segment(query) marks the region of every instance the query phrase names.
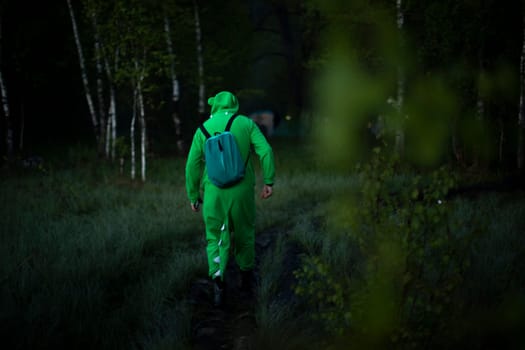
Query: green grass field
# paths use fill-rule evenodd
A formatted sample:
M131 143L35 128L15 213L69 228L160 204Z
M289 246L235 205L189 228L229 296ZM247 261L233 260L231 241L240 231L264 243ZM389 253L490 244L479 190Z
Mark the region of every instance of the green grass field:
M48 170L23 173L2 178L2 205L0 259L2 340L11 348L48 348L66 344L70 347L101 348L154 348L167 343L183 346L188 339L189 325L189 311L184 299L190 280L206 272L202 249L204 243L200 218L194 215L188 209L183 186L183 165L181 160L152 162L152 180L145 185L131 184L119 178L110 165L83 160L80 164L50 165Z
M201 215L190 211L184 188L184 159L150 158L147 184L132 183L118 173L118 166L96 161L90 151L74 150L48 161L43 169L3 171L0 182L1 209L0 226L0 346L7 349L70 348L124 349L190 349L191 306L187 300L190 283L206 275L205 243ZM337 174L317 169L310 160L310 151L296 142L275 141L277 176L274 196L268 201L257 200L257 231L275 229L281 233L261 259L261 277L255 309L258 327L253 339L255 348L299 349L309 347L337 348L354 341L357 348L371 345L362 337L356 340L353 331L361 325L354 316L347 318L344 311L369 311L354 304L364 290L374 290L368 282L369 261L343 224L345 207L356 203L334 200L360 188L355 174ZM457 310L443 319L457 324L457 334L442 331L440 313L413 313L409 315L428 315L432 323L421 330L454 336L454 345L461 345L464 339L485 341L487 337L477 337L478 333L492 335L501 345L501 335L512 337L523 324L525 273L525 199L522 192L505 193L490 192L468 197L456 196L449 201L451 234L458 237L479 230L467 244L454 251L465 263L443 310ZM319 260L312 275L327 286L320 297L295 292L297 284L293 271ZM428 336L411 327L410 334L417 341ZM339 322L342 331L334 334L327 328L334 322ZM429 348L447 343L434 340L422 344ZM512 338L509 345L525 344ZM434 286L447 289L434 279ZM414 319L405 324L414 328ZM431 275L436 271L427 269L425 273ZM383 312L373 309L371 315Z

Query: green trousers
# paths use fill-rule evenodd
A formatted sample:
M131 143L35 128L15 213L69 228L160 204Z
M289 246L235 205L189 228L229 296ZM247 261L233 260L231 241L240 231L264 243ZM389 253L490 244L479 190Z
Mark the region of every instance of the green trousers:
M211 278L219 277L223 280L231 249L232 247L236 262L242 271L247 271L254 268L255 258L255 210L254 187L248 182L241 182L235 186L225 189L221 189L211 184L206 184L204 190L203 216L206 229L207 251L209 274Z

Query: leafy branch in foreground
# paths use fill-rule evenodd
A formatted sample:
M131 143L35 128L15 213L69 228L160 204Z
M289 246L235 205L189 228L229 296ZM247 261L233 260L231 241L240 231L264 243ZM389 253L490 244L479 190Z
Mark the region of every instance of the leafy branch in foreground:
M446 334L450 319L461 306L452 303L454 294L462 284L464 274L469 265L468 246L475 233L459 234L449 219L450 203L446 201L447 194L457 184L456 176L446 166L427 173L418 174L412 170L408 176L396 157L384 153L382 149L376 148L370 161L358 167L359 179L359 191L345 194L331 218L335 218L328 229L331 236L342 234L351 239L341 240L341 244L348 244L347 250L357 252L353 260L358 268L347 269L332 263L327 255L304 257L302 267L295 272L296 282L295 293L304 299L313 311L313 318L322 321L328 332L342 335L343 340L366 346L393 344L403 347L409 344L419 347L433 345L432 334ZM341 271L355 271L343 275Z

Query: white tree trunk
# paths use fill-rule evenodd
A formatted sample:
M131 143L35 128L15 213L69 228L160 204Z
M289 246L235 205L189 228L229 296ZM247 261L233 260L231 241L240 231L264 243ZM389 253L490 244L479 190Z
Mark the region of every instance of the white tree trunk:
M12 159L13 153L13 131L11 122L9 105L7 95L7 90L4 81L3 76L0 70L0 91L5 120L6 122L6 155L8 160Z
M105 137L106 127L107 119L106 121L105 104L104 98L103 96L104 92L102 76L103 76L102 55L101 43L98 24L96 12L91 10L91 16L95 39L94 44L96 66L97 76L97 90L98 108L100 127L100 136L99 150L103 149L104 145L103 142L107 140Z
M134 180L136 176L136 163L135 140L135 127L136 121L137 99L137 90L135 87L134 91L133 102L132 116L130 128L130 144L131 142L130 149L131 147L130 153L131 157L130 161L131 165L131 179Z
M401 61L398 63L397 86L397 93L396 104L399 121L396 132L395 139L395 147L397 152L401 155L404 153L405 136L404 133L404 117L403 108L404 102L405 80L405 75L403 65ZM396 0L397 18L397 24L399 39L399 49L402 53L403 45L403 34L404 14L402 6L402 0Z
M198 113L201 115L205 113L205 93L204 75L203 60L203 50L201 34L201 29L199 11L198 7L197 0L192 1L194 5L195 25L196 41L198 70L199 88Z
M78 54L81 71L81 74L87 102L92 121L92 123L97 141L99 136L98 129L98 121L91 95L89 87L89 83L86 69L84 59L81 43L80 41L73 9L71 5L71 1L67 0L67 4L69 8L69 11L72 23L73 31Z
M110 153L111 143L111 139L112 119L114 115L115 109L114 103L115 103L113 96L114 96L114 88L113 83L111 79L111 74L107 60L105 58L106 75L107 74L110 86L110 100L109 104L108 117L105 126L105 135L104 133L105 139L105 155L106 159L109 159Z
M115 90L114 85L110 85L110 104L108 116L109 116L108 121L108 133L107 137L108 143L106 147L107 156L109 157L109 153L111 148L111 159L113 160L115 159L116 131L116 103Z
M117 127L116 106L116 102L115 89L113 85L110 90L111 90L111 97L110 95L112 108L111 113L111 121L110 121L112 126L111 131L112 133L111 138L112 142L111 143L111 157L112 161L114 161L116 156L116 139L117 135L116 133Z
M144 69L139 66L138 60L135 60L135 70L137 78L135 89L135 94L136 98L133 98L136 100L139 114L139 122L141 129L141 179L144 183L146 180L146 171L147 167L146 162L146 152L147 138L146 127L145 112L143 94L142 85L145 75ZM135 108L132 123L132 152L134 155L134 127L136 112ZM132 179L134 179L135 174L134 170L134 166L132 166ZM134 156L133 154L132 162L134 163ZM145 52L144 55L145 58Z
M146 180L146 146L147 142L146 135L146 126L145 113L143 97L142 87L139 82L138 91L138 100L140 116L139 121L140 119L141 133L141 179L144 183Z
M106 140L105 141L105 156L108 160L109 159L112 140L111 139L112 131L111 133L112 125L111 119L109 119L105 126L106 128L105 136ZM112 116L112 111L113 105L111 99L110 100L110 109L108 112L109 118L113 117Z
M117 118L116 115L116 102L115 85L113 77L112 69L107 58L108 57L104 57L104 64L107 77L109 82L110 98L110 102L107 121L106 130L105 154L107 158L115 159L116 135ZM115 51L114 62L114 70L115 72L118 68L119 52L118 47Z
M175 65L173 47L171 37L170 24L169 20L166 15L164 18L164 28L166 36L167 51L170 57L170 74L172 82L172 102L178 102L180 93L178 80L175 71Z
M519 103L518 124L517 132L518 132L517 159L517 167L520 171L524 168L524 164L525 158L524 153L524 149L525 115L525 17L523 20L523 36L522 49L520 63L520 99Z
M175 133L178 151L182 153L183 149L183 145L181 127L181 121L178 115L177 109L178 103L180 96L180 89L178 80L176 75L175 68L175 64L173 48L171 37L170 23L168 18L166 15L164 18L164 28L166 36L167 51L170 57L170 73L172 84L172 119L174 123L175 129Z

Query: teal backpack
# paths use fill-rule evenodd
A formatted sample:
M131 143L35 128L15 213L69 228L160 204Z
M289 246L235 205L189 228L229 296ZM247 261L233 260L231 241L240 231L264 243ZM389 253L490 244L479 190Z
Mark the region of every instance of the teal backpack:
M232 124L237 116L235 113L229 120L223 133L216 132L212 137L204 126L200 124L200 128L206 138L205 147L205 159L208 178L213 184L221 188L225 188L230 187L241 181L244 177L246 164L248 159L244 162L237 144L233 135L230 131Z

